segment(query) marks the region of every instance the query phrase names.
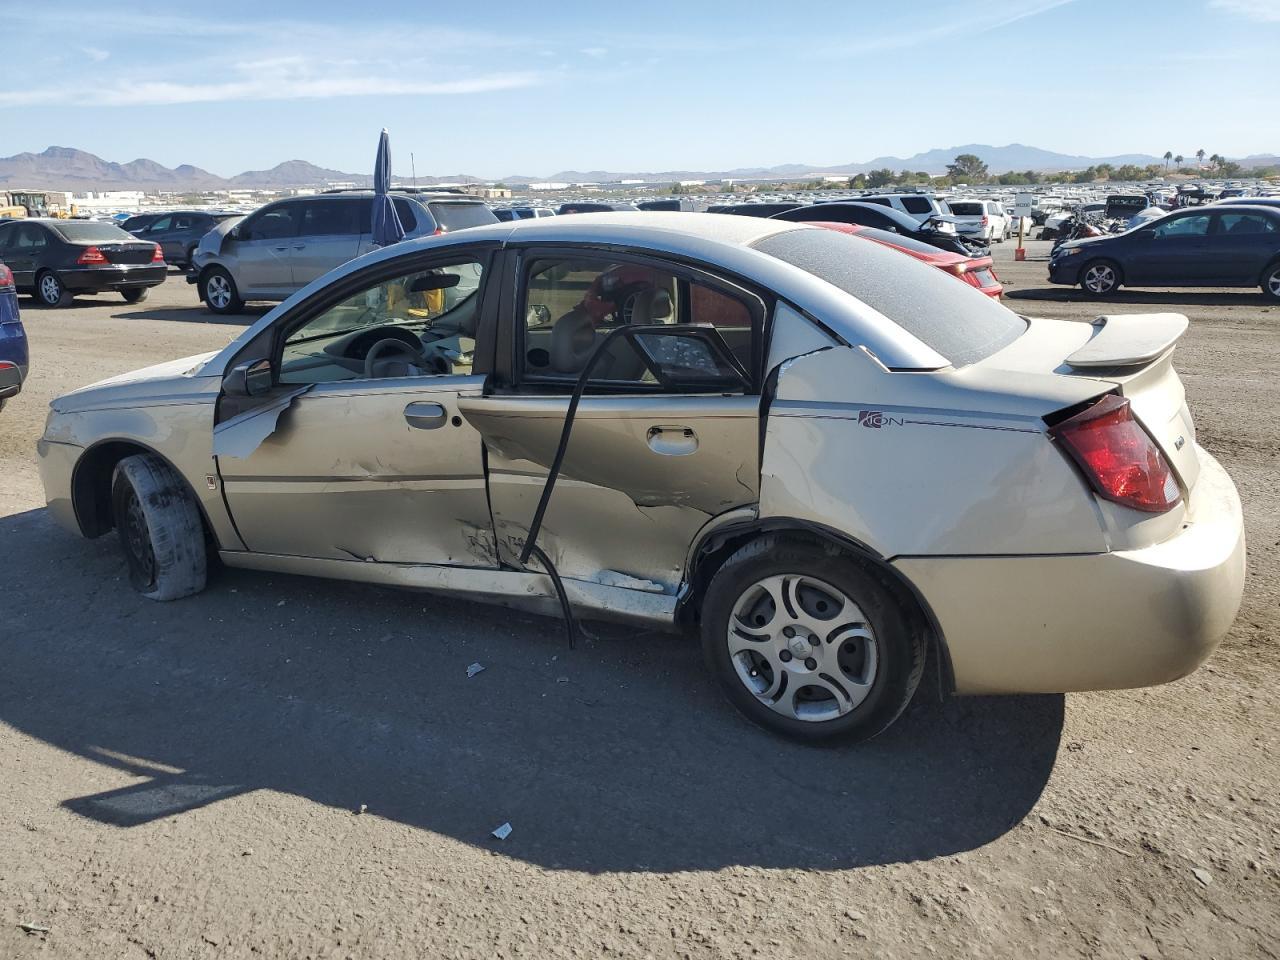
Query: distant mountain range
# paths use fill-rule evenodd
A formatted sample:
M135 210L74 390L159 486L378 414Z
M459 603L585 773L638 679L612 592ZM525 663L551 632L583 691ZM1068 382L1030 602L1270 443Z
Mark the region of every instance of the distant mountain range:
M353 182L360 186L371 186L371 175L349 173L320 167L303 160L288 160L268 170L247 171L227 179L186 163L172 169L145 158L117 164L76 148L52 146L40 153L23 153L0 159L0 186L71 190L75 192L113 190L190 192L233 189L272 189L320 187L333 182ZM1164 163L1161 157L1139 154L1096 157L1063 154L1019 144L996 147L982 143L934 149L908 157L881 156L868 161L824 166L797 164L715 171L674 170L658 172L581 171L567 170L544 176L511 175L502 181L515 186L539 181L579 183L631 180L660 183L689 180L809 178L824 175L853 175L883 168L942 174L958 154L977 154L993 173L1032 170L1043 172L1081 169L1103 163L1143 165ZM453 176L418 177L419 185L465 182L485 182L483 178L461 174ZM1246 168L1280 164L1280 155L1256 155L1236 160Z

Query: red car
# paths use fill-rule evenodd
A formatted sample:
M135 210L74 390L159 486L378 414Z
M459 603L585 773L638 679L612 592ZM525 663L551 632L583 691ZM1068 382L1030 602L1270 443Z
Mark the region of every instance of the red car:
M812 225L859 236L898 250L955 276L986 294L997 299L1002 296L1003 287L994 271L992 256L969 257L943 250L891 232L861 225L835 222L814 222Z

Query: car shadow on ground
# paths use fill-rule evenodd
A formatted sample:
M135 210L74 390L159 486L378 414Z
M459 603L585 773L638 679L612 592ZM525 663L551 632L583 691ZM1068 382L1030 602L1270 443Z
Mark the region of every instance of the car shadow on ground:
M1004 298L1010 299L1058 302L1089 302L1107 306L1122 306L1132 304L1146 304L1186 306L1278 306L1259 291L1244 289L1229 291L1198 292L1186 290L1132 290L1124 288L1104 298L1086 292L1076 287L1054 286L1050 287L1028 287L1006 288Z
M258 790L285 791L332 807L385 817L550 868L601 871L717 869L734 865L823 869L927 859L977 848L1006 833L1032 810L1053 769L1065 716L1062 696L954 699L941 703L926 690L893 729L862 747L809 747L775 738L742 721L712 688L694 643L615 627L573 651L565 648L561 623L458 600L347 584L221 569L201 595L165 605L145 601L129 589L113 535L89 543L58 530L43 509L0 519L6 554L23 558L22 576L11 577L0 651L0 720L24 733L133 777L104 792L49 799L113 829L127 828ZM501 843L489 831L509 820L515 832ZM478 661L486 669L469 679L466 667Z

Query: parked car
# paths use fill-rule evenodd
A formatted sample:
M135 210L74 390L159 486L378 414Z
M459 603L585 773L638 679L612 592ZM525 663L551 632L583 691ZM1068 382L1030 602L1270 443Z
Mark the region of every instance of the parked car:
M1085 291L1099 296L1113 293L1123 285L1173 287L1196 286L1233 287L1260 286L1265 296L1280 302L1280 209L1242 204L1218 204L1181 210L1118 235L1064 242L1051 253L1048 278L1055 284L1079 284Z
M1001 242L1007 237L1010 221L1002 206L995 201L976 199L948 199L947 204L950 214L956 218L956 230L962 236L974 238L986 243Z
M127 303L135 303L144 299L149 288L164 282L167 270L159 245L137 239L111 223L94 221L47 219L24 219L0 225L0 258L12 272L17 289L34 297L39 304L49 307L67 305L76 293L120 292Z
M920 223L910 216L890 208L858 201L821 203L777 213L773 219L799 223L828 222L854 223L895 233L941 249L966 256L985 253L985 249L978 243L961 238L956 234L954 219L944 215L939 215L924 223Z
M867 195L859 198L859 202L870 203L891 208L912 218L920 223L924 223L936 217L948 215L948 210L935 196L916 193Z
M786 221L664 213L606 214L503 223L395 245L349 262L262 317L221 351L147 368L55 399L37 453L51 516L89 538L117 529L131 583L148 598L172 601L205 588L207 543L228 566L398 585L521 607L700 632L705 659L728 698L753 721L798 738L871 737L904 711L932 657L939 681L959 693L1053 692L1159 684L1187 674L1208 657L1236 615L1246 564L1239 498L1226 471L1197 444L1171 353L1187 322L1177 315L1111 316L1095 324L1024 318L935 269L873 242Z
M240 214L225 212L191 211L173 211L158 216L150 222L138 228L124 228L140 239L150 240L160 245L167 263L185 268L190 266L196 249L201 238L218 224L232 218L240 218Z
M971 257L946 251L899 234L854 224L816 221L813 225L860 237L892 248L952 275L989 296L998 299L1002 296L1003 287L994 271L993 260L991 256Z
M1025 239L1030 237L1034 224L1034 219L1030 216L1020 216L1014 213L1007 213L1009 222L1008 231L1008 238L1017 237L1020 232Z
M1269 207L1280 209L1280 197L1245 197L1229 201L1233 206L1244 205ZM1216 207L1227 201L1214 201L1216 202L1212 205Z
M269 203L240 221L223 221L201 239L187 275L188 283L196 284L200 299L216 314L241 313L246 301L282 301L330 270L375 248L372 239L372 191L342 191ZM455 193L396 193L392 199L407 239L438 234L499 222L485 203Z
M29 351L27 339L21 320L17 293L12 272L6 264L0 262L0 409L4 408L5 403L20 392L29 370Z
M638 209L634 204L628 202L578 201L561 203L557 211L559 215L563 215L619 211L634 211Z

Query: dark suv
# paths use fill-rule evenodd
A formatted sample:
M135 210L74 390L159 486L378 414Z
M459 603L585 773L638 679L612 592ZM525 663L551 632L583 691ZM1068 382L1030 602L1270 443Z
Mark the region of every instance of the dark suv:
M152 241L161 246L165 260L170 264L186 267L190 265L196 248L201 238L219 223L238 214L227 212L190 211L174 211L161 214L140 227L125 228L140 239Z
M344 191L272 202L237 222L224 221L202 238L195 253L186 279L198 286L200 298L214 314L239 313L247 300L280 301L336 267L372 250L372 191ZM407 240L499 222L485 203L454 193L392 192L393 201Z

